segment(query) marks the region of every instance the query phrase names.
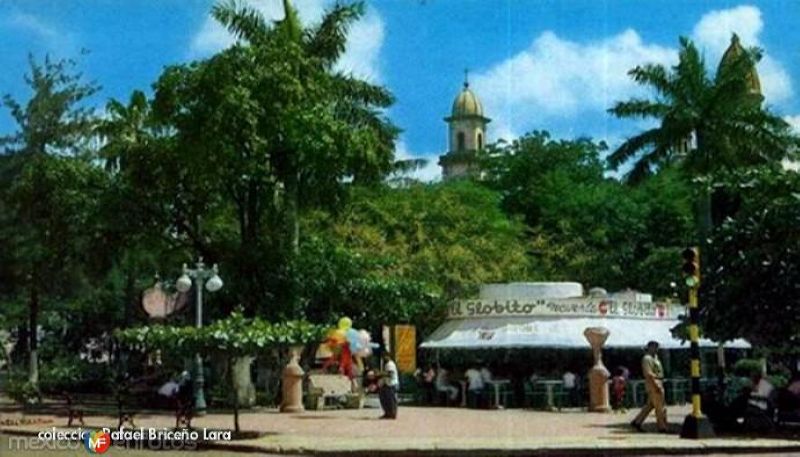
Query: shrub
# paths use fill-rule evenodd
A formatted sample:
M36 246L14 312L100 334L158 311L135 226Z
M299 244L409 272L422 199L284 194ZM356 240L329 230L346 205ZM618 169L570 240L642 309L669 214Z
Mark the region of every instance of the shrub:
M758 359L740 359L734 364L733 371L735 375L749 378L760 375L762 372L762 361Z

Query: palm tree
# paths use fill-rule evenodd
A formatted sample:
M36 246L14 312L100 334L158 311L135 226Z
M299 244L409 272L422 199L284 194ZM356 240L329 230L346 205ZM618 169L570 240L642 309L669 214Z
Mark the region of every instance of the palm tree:
M336 4L315 27L303 29L289 0L283 0L285 18L272 25L257 11L235 0L213 6L212 15L241 41L255 49L265 65L291 65L288 73L294 76L287 86L282 103L294 110L294 114L282 112L270 127L276 132L270 147L270 161L275 174L283 189L283 209L288 236L288 252L296 255L299 248L298 213L301 193L326 192L331 177L344 170L356 182L380 179L392 170L394 142L399 130L384 117L383 110L394 102L393 96L384 88L334 70L335 65L345 49L348 27L364 13L363 3ZM304 121L304 129L292 131L290 118L294 115L316 118ZM337 151L336 160L343 168L333 169L332 150ZM330 139L325 144L312 142L314 136ZM314 122L318 130L308 129L307 122Z
M758 81L754 66L761 56L759 49L743 50L735 35L714 79L708 75L704 60L693 43L684 37L680 39L679 62L670 71L662 65L650 64L636 67L628 72L636 82L655 91L656 95L653 99L633 99L618 103L608 111L620 118L649 118L658 120L658 125L630 138L608 156L610 168L616 169L622 164L634 162L627 176L628 182L639 182L658 168L674 164L682 168L693 178L702 178L705 183L698 206L699 233L702 241L706 240L711 228L709 177L716 172L737 167L777 162L785 156L794 142L786 122L761 107Z
M105 141L100 151L100 156L105 162L106 172L116 172L124 168L126 159L132 149L144 146L148 143L151 136L150 123L150 106L144 93L137 90L132 93L129 103L126 105L119 101L112 99L105 108L109 118L102 121L98 127L98 132Z

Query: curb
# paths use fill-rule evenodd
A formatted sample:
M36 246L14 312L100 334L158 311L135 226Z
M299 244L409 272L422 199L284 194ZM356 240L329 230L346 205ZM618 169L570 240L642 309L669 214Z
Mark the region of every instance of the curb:
M197 450L211 450L246 453L269 453L273 454L336 457L371 457L377 454L392 457L514 457L600 456L605 457L649 455L671 455L680 456L719 453L732 455L743 454L786 455L787 452L800 454L800 442L779 446L770 447L749 445L735 445L705 444L695 447L670 447L647 445L639 447L592 447L547 445L538 448L501 449L479 448L472 449L439 447L428 449L387 449L323 450L298 447L284 448L279 445L274 446L231 442L225 443L200 441ZM0 428L0 434L15 436L37 436L39 431Z

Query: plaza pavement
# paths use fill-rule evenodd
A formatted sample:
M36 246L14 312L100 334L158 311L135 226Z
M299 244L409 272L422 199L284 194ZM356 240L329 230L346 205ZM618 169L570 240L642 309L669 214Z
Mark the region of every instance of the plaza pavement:
M254 439L210 442L207 446L220 451L241 451L278 454L344 455L350 456L383 455L411 456L416 455L490 456L503 455L681 455L723 453L744 453L800 456L800 433L790 434L781 438L762 438L722 437L700 440L680 439L677 434L689 407L669 408L670 434L656 434L652 416L645 427L650 433L635 432L628 425L636 411L620 414L603 414L574 410L559 412L548 412L525 410L475 410L456 408L401 407L397 420L379 420L380 409L309 411L297 414L282 414L270 408L244 412L240 417L241 430L262 432L262 436ZM6 409L0 418L0 432L12 434L34 434L41 430L53 427L63 428L67 420L61 416L27 415ZM232 429L232 414L208 414L194 419L193 426L197 428ZM138 427L173 427L175 418L168 415L138 415L135 422ZM117 418L110 416L87 416L86 427L114 426ZM23 419L40 421L36 424L25 424Z

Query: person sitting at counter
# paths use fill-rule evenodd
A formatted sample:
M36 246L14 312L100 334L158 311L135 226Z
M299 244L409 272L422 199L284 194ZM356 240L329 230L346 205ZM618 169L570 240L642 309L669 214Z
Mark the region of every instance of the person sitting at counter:
M487 366L483 366L480 370L481 377L484 384L491 382L493 378L493 376L491 372Z
M459 389L450 383L449 374L447 370L443 368L439 368L436 376L436 381L435 383L437 392L442 392L448 394L449 400L452 401L456 400L459 392Z

